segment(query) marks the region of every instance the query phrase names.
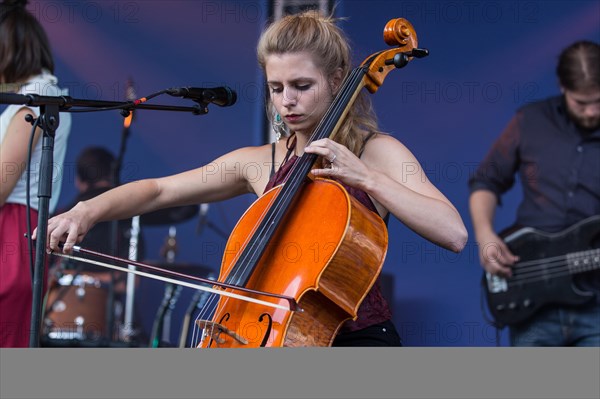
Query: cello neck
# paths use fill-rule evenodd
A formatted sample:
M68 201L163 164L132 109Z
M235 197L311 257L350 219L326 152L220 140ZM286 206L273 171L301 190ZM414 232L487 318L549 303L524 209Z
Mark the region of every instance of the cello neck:
M307 145L314 141L332 137L341 125L347 113L360 91L364 85L363 80L368 68L361 66L352 70L343 83L338 93L335 97L322 119L309 139ZM299 160L297 165L294 169L292 177L286 182L286 186L291 186L290 190L297 190L301 185L303 179L307 176L311 169L317 158L317 154L308 153L304 153Z
M289 177L257 228L255 233L242 251L235 265L227 279L228 284L240 286L245 286L261 256L262 256L281 221L286 215L298 193L306 181L306 178L317 158L317 154L304 153L294 166ZM344 81L340 89L322 119L309 139L308 143L324 138L330 137L336 132L356 97L364 85L363 78L368 68L361 66L354 69Z

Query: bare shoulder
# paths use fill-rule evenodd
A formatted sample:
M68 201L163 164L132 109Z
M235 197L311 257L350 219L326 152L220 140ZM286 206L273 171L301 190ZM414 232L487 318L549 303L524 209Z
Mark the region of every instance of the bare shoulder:
M268 182L272 166L272 144L264 144L266 145L244 147L233 151L215 160L215 167L229 173L234 173L246 182L249 191L260 195L264 190Z
M367 141L361 159L365 162L375 166L394 165L405 162L417 162L416 158L410 150L402 143L391 135L379 133Z

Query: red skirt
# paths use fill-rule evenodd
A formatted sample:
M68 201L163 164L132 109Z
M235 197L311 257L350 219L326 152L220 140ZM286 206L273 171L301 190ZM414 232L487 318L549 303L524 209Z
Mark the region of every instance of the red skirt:
M32 303L32 281L29 251L27 240L24 236L27 230L26 215L26 209L24 205L8 203L0 207L0 235L1 239L0 258L0 347L29 347ZM38 212L32 209L30 213L32 232L37 226ZM46 269L44 275L44 283L46 280ZM35 262L35 247L33 257Z

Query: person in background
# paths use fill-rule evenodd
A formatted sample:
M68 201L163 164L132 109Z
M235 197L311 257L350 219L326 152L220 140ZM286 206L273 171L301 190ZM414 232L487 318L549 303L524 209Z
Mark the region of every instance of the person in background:
M71 260L64 259L53 268L52 279L58 279L65 273L83 276L90 283L99 284L111 298L112 308L105 310L111 314L101 315L115 324L109 327L111 331L105 331L105 339L112 340L118 338L119 334L115 334L122 325L125 302L127 273ZM111 152L102 147L91 146L84 149L77 158L76 167L75 186L78 192L77 197L64 209L58 211L59 214L73 207L81 201L87 201L115 187L116 159ZM81 246L87 249L124 258L129 260L132 219L124 219L119 221L98 223L91 229L81 243ZM143 240L138 238L137 261L143 257ZM96 312L101 310L87 307L93 302L84 300L82 306L86 306L86 312ZM99 341L99 345L106 343Z
M40 114L39 107L28 107L20 105L9 105L0 116L0 157L1 169L0 192L0 235L2 239L0 253L0 347L25 347L29 346L32 299L32 280L29 249L24 235L27 231L26 222L27 161L28 147L32 125L24 119L29 114L37 118ZM54 63L49 41L43 27L26 9L26 0L4 0L0 5L0 92L54 96L67 95L66 91L59 88L57 79L54 75ZM55 210L60 193L62 178L62 168L71 126L71 114L61 113L59 126L55 133L53 178L50 212ZM37 227L38 191L38 180L42 149L41 131L38 127L35 132L31 163L30 196L32 229Z
M79 154L76 164L75 186L78 191L77 197L64 210L72 209L78 202L88 200L114 188L116 160L112 153L103 147L87 147ZM94 226L86 236L81 244L87 248L100 252L112 254L128 260L129 254L131 219L126 219L118 222L117 231L117 238L113 240L112 223L100 223ZM82 266L84 270L107 271L107 269L96 266L88 265Z
M515 226L530 227L549 233L561 232L573 225L595 215L600 215L600 45L589 41L579 41L563 50L558 61L557 72L561 95L526 105L519 110L494 144L470 180L470 211L477 241L480 248L480 262L487 273L504 278L510 278L519 254L513 254L493 228L495 208L501 203L501 196L512 187L518 174L523 190L523 197L517 212ZM600 275L597 270L573 276L580 288L596 294L596 298L579 307L571 307L558 304L548 304L526 321L510 326L510 339L513 346L600 346ZM560 302L560 297L551 299Z

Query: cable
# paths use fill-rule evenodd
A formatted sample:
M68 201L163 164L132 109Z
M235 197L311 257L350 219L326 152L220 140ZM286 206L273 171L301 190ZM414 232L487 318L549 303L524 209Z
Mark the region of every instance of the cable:
M490 325L495 328L496 334L496 346L499 347L500 345L500 333L504 326L489 318L487 313L485 310L485 303L484 305L485 300L484 289L483 286L480 290L480 305L481 311L484 321L488 323Z
M75 113L94 112L110 110L117 110L121 109L124 110L128 110L128 109L144 103L149 100L160 95L165 94L169 91L169 89L165 89L154 93L148 96L140 98L134 101L130 101L125 104L115 106L98 108L71 109L64 111L66 112Z
M35 135L36 129L39 125L40 118L34 118L30 113L24 118L29 122L33 122L28 146L26 180L26 212L27 234L28 246L30 261L30 266L32 283L33 285L34 271L33 246L30 211L31 213L30 194L31 163L33 147L33 143Z

